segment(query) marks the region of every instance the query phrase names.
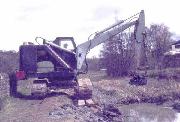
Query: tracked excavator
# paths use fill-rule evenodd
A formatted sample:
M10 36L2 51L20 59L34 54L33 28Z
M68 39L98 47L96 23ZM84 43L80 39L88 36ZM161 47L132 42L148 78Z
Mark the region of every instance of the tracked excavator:
M33 80L33 85L31 95L38 96L42 96L48 94L53 91L54 91L58 88L74 88L74 97L77 101L78 105L86 105L94 103L92 99L92 93L93 87L91 82L89 78L83 79L78 79L79 74L86 73L87 69L83 70L82 66L86 63L86 56L90 50L98 45L107 41L112 37L116 35L133 26L135 27L134 31L135 37L135 56L136 68L140 67L144 51L142 51L143 47L143 43L145 27L145 17L143 9L141 12L127 19L119 21L111 26L106 28L100 32L96 32L93 38L77 46L74 41L73 37L58 37L53 41L49 41L38 36L35 40L42 39L43 43L41 44L34 44L30 42L25 43L19 47L19 53L20 58L19 63L19 70L10 74L9 76L10 80L10 95L16 97L18 96L17 85L18 87L18 81L22 81L26 82L30 79Z

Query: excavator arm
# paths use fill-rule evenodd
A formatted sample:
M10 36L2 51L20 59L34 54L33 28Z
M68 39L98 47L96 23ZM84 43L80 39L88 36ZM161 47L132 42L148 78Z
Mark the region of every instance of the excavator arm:
M140 62L143 55L142 53L143 53L142 49L143 43L142 45L143 40L143 36L145 29L145 18L144 11L142 10L139 15L138 19L134 21L130 22L124 22L127 20L123 20L111 26L96 34L93 39L88 40L88 41L81 44L77 46L76 54L77 62L77 69L79 72L81 68L88 52L89 52L89 50L100 44L109 40L109 38L110 38L122 32L128 28L135 25L135 30L136 42L135 46L136 64L138 68L140 66Z

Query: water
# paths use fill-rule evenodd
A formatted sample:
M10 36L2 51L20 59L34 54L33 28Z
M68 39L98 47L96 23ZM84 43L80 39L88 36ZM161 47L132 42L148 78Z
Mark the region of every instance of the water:
M169 107L165 107L151 104L134 104L130 105L120 106L120 109L125 116L123 117L125 122L180 122L180 113L177 112Z
M180 122L180 113L176 113L176 118L174 122Z

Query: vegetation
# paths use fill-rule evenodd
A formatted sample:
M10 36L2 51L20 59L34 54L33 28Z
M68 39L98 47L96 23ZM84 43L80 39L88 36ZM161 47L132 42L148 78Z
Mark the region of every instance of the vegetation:
M18 67L19 61L19 57L17 52L13 51L0 51L0 72L7 73L9 73L16 70Z
M155 25L151 25L150 28L147 28L147 34L146 45L147 49L146 50L149 63L149 65L152 67L150 68L160 69L164 67L162 67L163 61L164 53L168 51L170 47L170 44L174 41L170 38L172 37L172 33L170 32L168 27L164 25L160 25L154 24Z
M100 64L104 66L107 70L107 74L110 76L126 76L136 68L134 64L135 60L134 61L135 56L134 45L134 39L133 34L129 35L126 33L122 33L118 35L112 38L111 38L109 42L105 43L103 49L101 53L101 57ZM148 66L151 69L162 69L163 59L163 54L167 51L169 50L170 42L171 44L173 40L171 39L172 35L172 33L170 32L168 27L162 24L160 25L154 24L149 27L151 28L146 28L145 50L146 55L144 59L144 65Z
M123 33L114 38L111 38L109 42L105 43L104 48L104 50L102 52L102 56L103 58L101 60L102 64L107 70L107 74L110 76L123 76L128 74L128 70L129 71L132 69L133 65L133 56L134 54L132 48L131 48L133 43L132 42L129 38L127 34L125 33Z

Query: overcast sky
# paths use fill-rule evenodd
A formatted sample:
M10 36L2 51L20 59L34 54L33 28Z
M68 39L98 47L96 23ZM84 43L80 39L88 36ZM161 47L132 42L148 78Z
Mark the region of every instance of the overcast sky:
M93 33L102 29L114 23L116 18L120 19L124 19L133 15L134 14L139 12L143 9L145 10L146 22L146 27L153 23L163 23L169 27L171 32L175 33L179 35L180 33L180 19L179 15L180 9L178 0L115 0L0 0L0 50L18 50L19 45L26 41L36 42L33 40L37 36L41 36L49 40L54 40L58 36L73 36L77 44L87 41L88 36Z

